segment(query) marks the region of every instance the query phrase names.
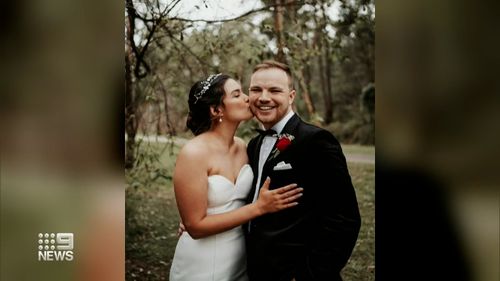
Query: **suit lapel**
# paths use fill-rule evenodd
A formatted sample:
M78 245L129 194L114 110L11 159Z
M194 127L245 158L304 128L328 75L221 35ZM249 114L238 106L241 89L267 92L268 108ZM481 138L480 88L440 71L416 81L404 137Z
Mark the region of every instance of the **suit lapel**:
M264 136L260 135L255 138L255 143L253 147L250 147L252 151L249 151L249 156L251 159L251 166L254 176L255 174L252 184L252 186L247 198L247 202L250 203L252 202L255 191L257 180L259 161L260 152L261 146L263 139L263 137Z
M283 134L287 133L293 135L295 132L296 128L300 122L301 120L299 116L295 113L290 119L285 126L282 131L281 134Z
M259 135L257 140L256 142L256 146L253 152L253 157L255 165L253 165L254 175L256 175L258 174L258 170L260 154L261 147L264 137L263 135Z
M271 172L272 174L272 168L275 163L277 163L277 159L281 156L279 155L271 160L270 158L273 150L275 149L279 139L275 141L275 143L271 151L271 152L267 158L262 170L261 182L260 182L259 186L263 186L262 185L266 178ZM281 133L282 134L288 134L293 135L296 130L296 128L301 120L299 116L295 113L286 124ZM262 138L261 138L259 143L258 150L257 148L259 154L260 152L260 147L262 143ZM293 145L293 141L292 144L290 145ZM257 155L258 158L258 153Z

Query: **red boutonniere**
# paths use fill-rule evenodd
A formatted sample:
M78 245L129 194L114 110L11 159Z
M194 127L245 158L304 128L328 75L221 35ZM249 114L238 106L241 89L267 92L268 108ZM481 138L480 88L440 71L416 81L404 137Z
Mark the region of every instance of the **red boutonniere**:
M275 147L272 151L268 160L270 160L278 156L280 152L281 152L288 148L289 145L291 144L295 137L293 135L287 134L280 134L282 135L278 135L278 139L276 143Z

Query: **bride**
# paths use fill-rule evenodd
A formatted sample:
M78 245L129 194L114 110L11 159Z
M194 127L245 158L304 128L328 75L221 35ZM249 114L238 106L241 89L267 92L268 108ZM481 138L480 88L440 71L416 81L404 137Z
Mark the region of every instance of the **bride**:
M216 74L194 84L189 93L189 113L187 125L196 137L189 141L181 150L177 159L174 174L174 190L180 215L186 230L180 236L176 249L170 273L170 281L221 280L248 280L246 273L246 256L244 234L241 225L261 215L282 210L297 205L294 201L301 196L302 189L293 184L269 191L269 177L260 190L258 200L251 204L245 205L245 200L251 188L253 180L253 171L249 164L244 141L234 136L240 122L251 119L253 115L250 110L248 96L244 94L239 83L227 75Z

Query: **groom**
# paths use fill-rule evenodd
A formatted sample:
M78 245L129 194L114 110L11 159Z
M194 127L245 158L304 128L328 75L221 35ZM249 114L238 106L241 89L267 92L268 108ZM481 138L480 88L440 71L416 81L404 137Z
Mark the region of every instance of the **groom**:
M271 177L271 189L294 183L304 188L303 196L298 200L298 206L283 211L265 215L253 220L246 226L247 256L248 274L251 280L259 281L322 280L342 280L340 272L348 260L355 245L360 227L360 217L355 192L348 171L345 158L339 143L334 136L327 131L304 122L291 110L296 93L293 87L291 72L287 65L273 61L266 61L255 67L251 78L249 92L250 106L256 117L267 131L252 139L249 144L247 151L254 174L253 188L247 199L248 203L255 201L258 195L258 191L267 177Z

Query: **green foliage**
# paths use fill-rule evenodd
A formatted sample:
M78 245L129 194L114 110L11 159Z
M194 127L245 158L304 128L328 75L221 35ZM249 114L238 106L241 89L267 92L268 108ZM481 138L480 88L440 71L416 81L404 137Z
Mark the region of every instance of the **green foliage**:
M364 120L368 123L372 123L373 121L375 109L375 87L373 83L370 83L363 88L361 97L360 98L360 102L361 106L360 110L363 114L364 116Z
M255 129L259 128L259 124L256 120L255 118L250 121L241 123L236 133L236 137L237 136L244 139L248 144L248 142L251 138L255 137L256 133Z
M336 121L328 125L326 128L329 131L340 141L344 143L354 143L368 145L373 145L375 141L375 128L373 123L365 123L359 119L353 119L346 122L342 122Z
M169 155L173 156L173 152L174 148L173 143L159 144L146 141L140 141L137 143L136 156L136 162L133 169L127 170L126 175L127 186L134 189L143 188L150 188L155 186L159 182L167 180L171 180L171 175L173 171L173 166L166 166L162 163L168 162L164 159L160 159L160 156L165 157Z

